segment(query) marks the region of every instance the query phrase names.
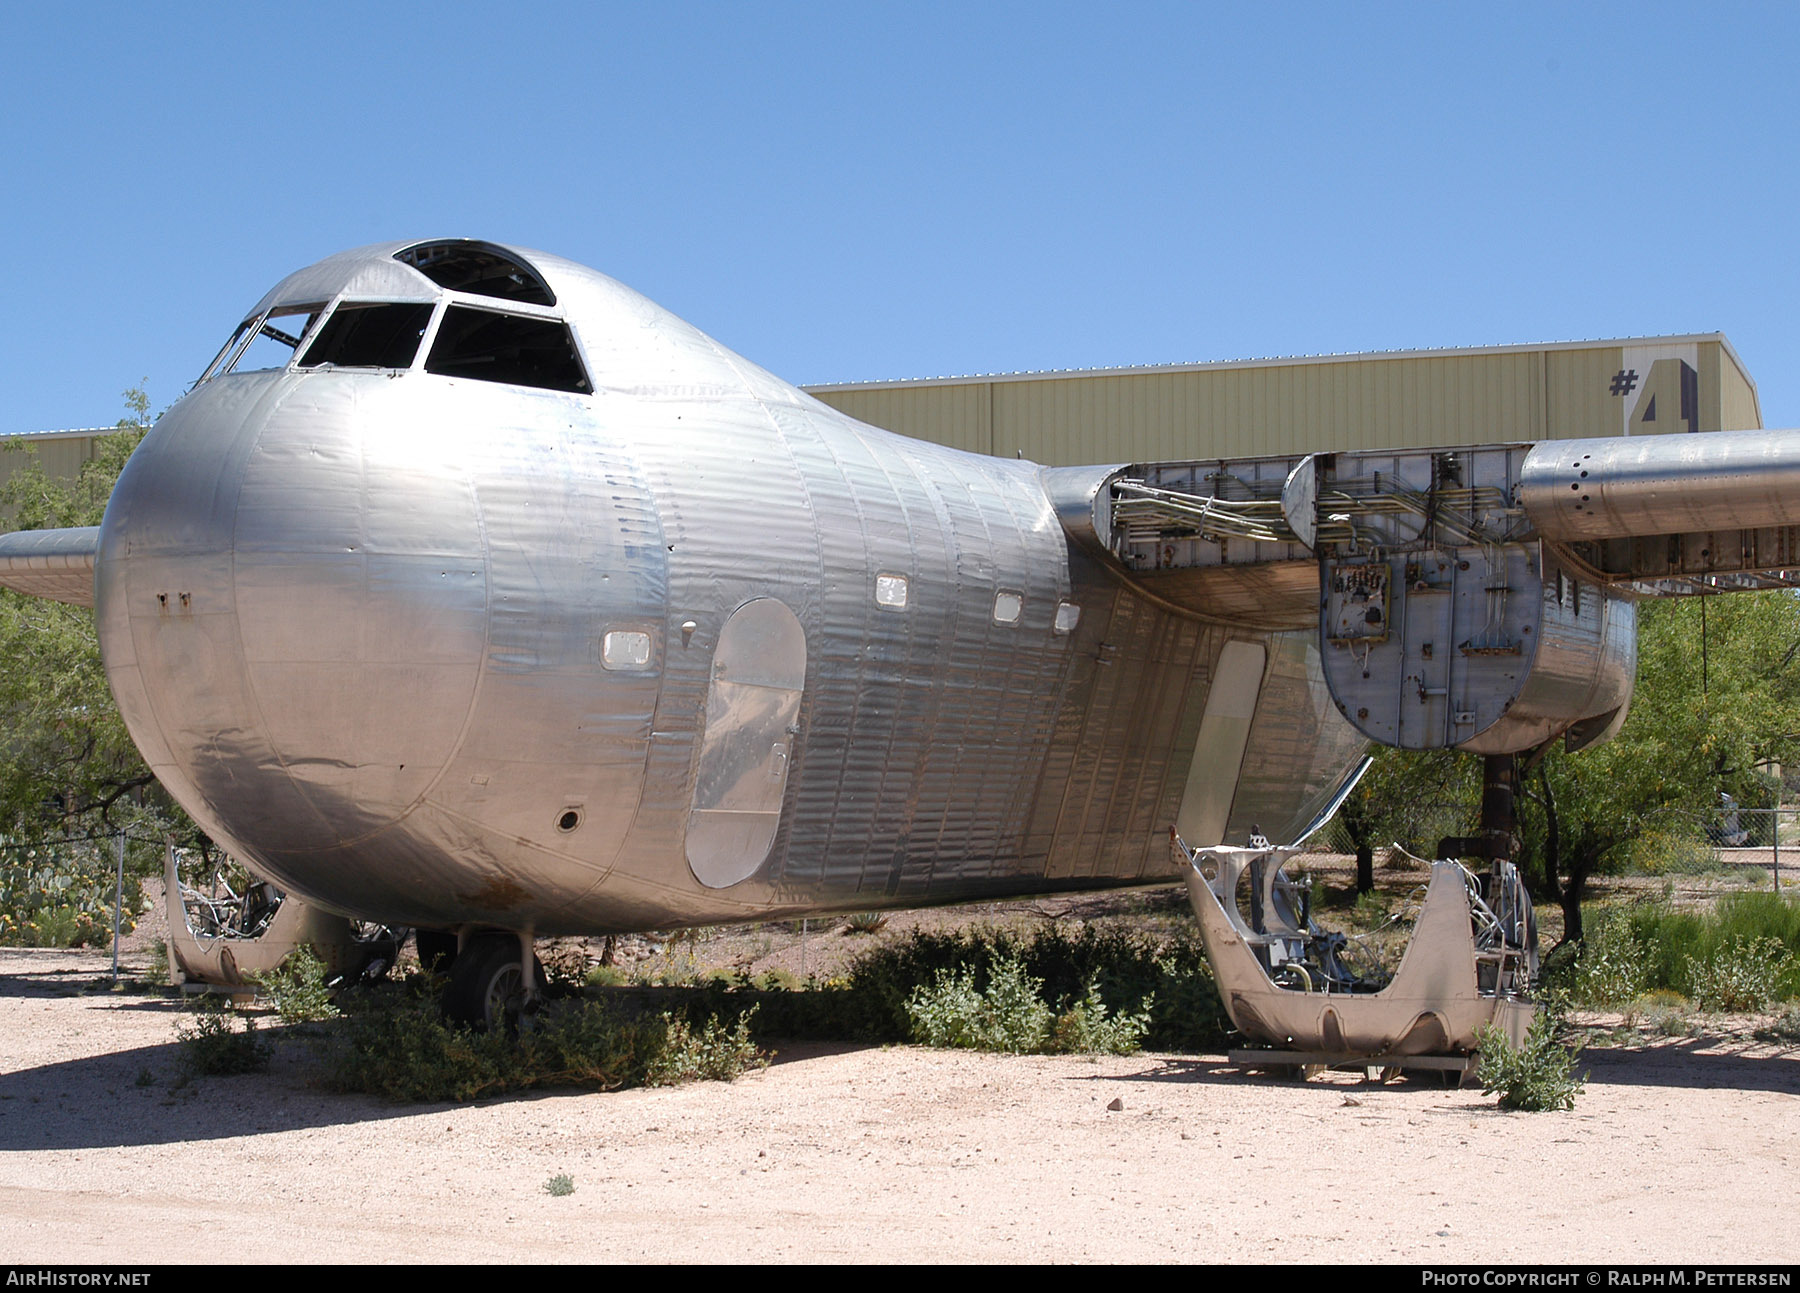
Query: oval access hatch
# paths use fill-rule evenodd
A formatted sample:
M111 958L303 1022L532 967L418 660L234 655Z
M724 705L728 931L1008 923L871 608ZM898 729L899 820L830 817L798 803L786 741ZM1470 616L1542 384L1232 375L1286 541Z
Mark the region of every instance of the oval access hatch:
M795 728L805 679L806 641L800 621L786 605L772 598L757 598L741 606L725 621L715 653L691 811L686 830L686 854L693 874L703 884L717 889L739 883L754 873L767 858L779 825Z

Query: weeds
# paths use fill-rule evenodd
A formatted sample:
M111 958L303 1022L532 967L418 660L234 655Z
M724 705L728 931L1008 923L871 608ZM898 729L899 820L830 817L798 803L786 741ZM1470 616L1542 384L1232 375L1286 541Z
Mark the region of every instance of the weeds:
M234 1014L209 1000L193 1018L177 1025L181 1067L190 1076L229 1076L264 1071L270 1066L271 1045L257 1036L254 1019L244 1017L242 1031L234 1027Z
M1644 992L1647 985L1646 951L1635 936L1631 922L1621 914L1602 912L1596 916L1593 930L1582 943L1574 966L1571 998L1576 1003L1590 1008L1607 1009L1627 1006Z
M1738 1013L1758 1012L1765 1009L1780 995L1782 979L1792 958L1786 947L1773 937L1750 938L1736 934L1704 960L1689 964L1690 994L1701 1009Z
M1770 893L1744 893L1725 896L1711 912L1674 909L1666 901L1603 909L1594 915L1590 933L1570 969L1556 972L1568 986L1572 1001L1592 1009L1625 1008L1646 993L1667 993L1689 998L1703 1010L1757 1011L1800 991L1800 902Z
M1800 1006L1791 1006L1767 1025L1755 1029L1753 1035L1759 1040L1780 1043L1800 1043Z
M1651 1031L1664 1036L1679 1037L1696 1035L1697 1027L1688 1012L1689 1002L1678 993L1661 989L1652 991L1635 1003L1635 1008L1641 1012L1641 1018Z
M889 918L887 914L879 912L864 912L850 915L846 922L846 933L855 934L872 934L878 932L886 926Z
M1022 1053L1130 1053L1140 1049L1149 1021L1149 1003L1135 1014L1110 1014L1099 993L1097 980L1090 980L1079 997L1058 1014L1043 999L1043 982L1029 975L1019 959L1005 958L991 966L985 988L978 988L973 968L940 971L932 986L917 988L906 1002L912 1039L925 1045Z
M152 944L149 965L145 972L145 981L153 985L168 986L172 981L169 947L167 941L158 939Z
M916 988L906 1002L912 1040L928 1046L1010 1052L1034 1052L1044 1049L1051 1028L1052 1012L1040 997L1043 981L1031 978L1018 960L1005 959L991 967L985 988L978 988L973 968L939 971L932 986Z
M921 990L933 995L943 980L950 997L960 993L973 1019L985 1008L968 1004L967 994L985 998L998 967L1010 962L1038 986L1033 995L1051 1021L1088 1001L1083 1018L1094 1021L1096 1009L1104 1009L1106 1019L1147 1017L1139 1043L1165 1050L1199 1050L1223 1040L1228 1025L1197 936L1191 933L1165 938L1091 925L1076 927L1046 926L1029 935L980 928L950 933L917 932L874 949L853 963L844 977L802 992L763 996L758 1028L767 1034L900 1042L914 1038L912 1003ZM952 999L926 1007L950 1028ZM1021 1002L1013 1013L1037 1015Z
M1573 1073L1580 1049L1567 1049L1556 1040L1556 1011L1548 1004L1537 1011L1522 1046L1517 1046L1499 1029L1489 1025L1477 1036L1480 1055L1477 1073L1485 1094L1500 1094L1499 1107L1515 1111L1570 1110L1585 1084L1585 1076Z
M559 1173L549 1178L542 1187L546 1193L554 1197L565 1197L575 1192L575 1184L569 1175Z
M418 975L408 984L367 994L322 1043L326 1058L326 1084L336 1089L374 1094L399 1102L463 1101L525 1089L560 1087L599 1090L702 1079L726 1080L766 1062L749 1040L747 1020L740 1016L732 1026L711 1017L697 1025L676 1014L634 1016L604 1003L573 999L550 1001L523 1020L517 1037L477 1031L444 1021L439 1005L441 981Z
M661 1051L649 1064L645 1080L648 1085L664 1086L699 1080L730 1081L745 1072L767 1066L769 1058L752 1042L749 1023L755 1007L740 1016L728 1029L718 1016L709 1017L698 1029L679 1016L669 1017Z
M302 945L287 957L278 968L265 974L251 976L262 993L274 1007L283 1024L299 1024L319 1022L336 1018L339 1012L333 1004L331 992L326 985L326 966L311 945Z
M1048 1049L1056 1052L1088 1054L1131 1054L1141 1049L1143 1037L1148 1029L1150 1012L1148 1008L1134 1014L1117 1013L1110 1015L1098 992L1097 983L1090 983L1084 995L1056 1019L1052 1026Z

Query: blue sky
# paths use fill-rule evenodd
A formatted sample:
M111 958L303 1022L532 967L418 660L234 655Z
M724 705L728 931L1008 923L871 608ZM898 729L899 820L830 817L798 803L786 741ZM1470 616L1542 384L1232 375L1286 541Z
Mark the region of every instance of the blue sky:
M0 321L0 433L110 423L140 378L158 408L178 397L245 311L277 278L336 249L393 238L465 234L555 251L616 276L797 383L1724 330L1758 382L1767 425L1800 426L1796 165L1800 144L1800 5L1580 5L532 5L12 5L0 10L0 229L15 264Z

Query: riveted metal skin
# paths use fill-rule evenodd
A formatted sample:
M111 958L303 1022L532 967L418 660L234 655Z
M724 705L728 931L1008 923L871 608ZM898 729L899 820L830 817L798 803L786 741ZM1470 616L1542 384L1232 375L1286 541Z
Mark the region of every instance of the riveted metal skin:
M283 280L254 311L354 300L473 305L569 323L593 390L544 390L425 371L435 320L410 369L288 368L214 374L160 419L122 475L101 529L94 575L97 619L110 682L135 740L169 791L225 846L287 889L339 913L422 926L489 924L547 934L661 928L799 912L901 906L1169 878L1167 830L1179 810L1216 659L1232 637L1272 644L1243 764L1255 787L1242 809L1276 837L1306 821L1363 745L1331 707L1310 633L1267 634L1206 621L1141 596L1062 526L1037 465L978 456L890 435L833 411L610 279L555 257L515 250L554 291L555 307L521 306L445 289L395 259L401 242L344 253ZM765 598L740 624L773 626L720 653L728 621ZM904 607L877 604L877 576L905 579ZM1058 492L1094 494L1111 469L1097 468L1090 488L1060 473ZM1017 620L995 618L999 591L1019 595ZM1080 607L1072 633L1053 626L1062 604ZM752 675L714 685L739 660Z

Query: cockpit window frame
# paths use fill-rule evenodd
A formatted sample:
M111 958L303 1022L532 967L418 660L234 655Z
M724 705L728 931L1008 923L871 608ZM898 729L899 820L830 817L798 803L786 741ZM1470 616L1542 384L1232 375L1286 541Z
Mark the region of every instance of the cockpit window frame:
M232 373L269 322L293 315L313 316L298 337L271 335L278 341L298 340L285 366L258 370L315 373L329 371L428 374L455 380L479 381L547 395L593 398L599 392L582 334L560 307L443 287L420 274L422 292L349 290L323 301L281 300L244 319L194 384L194 388ZM452 309L467 309L490 315L555 324L566 337L579 386L537 384L478 377L468 373L432 373L428 364ZM299 363L344 308L403 305L431 309L411 360L404 368L373 365L320 364L302 368ZM542 275L521 258L495 244L467 240L467 245L485 254L491 252L542 281ZM420 243L396 253L431 246L438 243ZM546 282L543 289L554 303Z
M591 398L596 392L592 371L578 329L558 310L542 307L518 307L496 304L493 299L459 293L447 293L422 341L416 367L423 373L448 380L476 381L551 394ZM435 372L430 366L442 329L452 310L463 310L491 316L532 321L559 326L570 344L572 358L582 383L580 388L508 381L462 373Z
M498 244L476 239L438 239L414 243L394 253L393 259L413 269L445 292L492 302L501 302L508 308L519 306L555 309L558 297L541 272L521 256ZM458 253L511 268L514 272L508 275L527 295L512 295L482 291L480 287L456 280L446 281L439 273L443 262L452 260ZM410 259L433 251L445 253L421 265Z
M242 321L196 382L195 386L233 371L258 336L266 334L285 344L292 339L292 354L283 370L292 368L294 360L299 356L337 304L335 300L320 302L303 302L278 304ZM270 328L272 320L309 314L309 321L296 337ZM258 369L252 371L276 371L272 369Z
M297 347L288 367L290 371L316 372L325 371L353 371L399 373L415 371L443 313L443 301L397 301L387 298L345 297L334 298L325 314L309 330L314 341L322 338L328 325L345 309L400 308L425 308L428 313L411 358L405 366L322 363L301 367L299 362L311 343L304 349Z

